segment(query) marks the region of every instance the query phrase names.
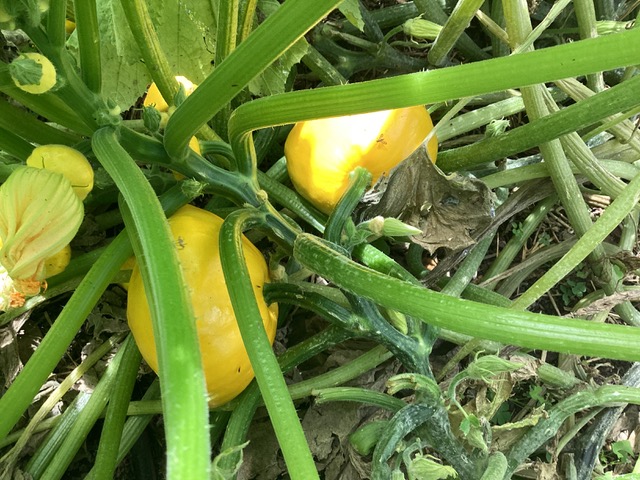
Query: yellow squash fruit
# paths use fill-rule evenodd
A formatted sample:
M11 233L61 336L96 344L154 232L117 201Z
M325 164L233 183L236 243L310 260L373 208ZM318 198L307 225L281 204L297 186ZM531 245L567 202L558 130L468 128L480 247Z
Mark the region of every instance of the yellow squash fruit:
M130 256L124 263L121 267L120 271L133 270L136 264L135 257L136 256ZM123 289L128 291L129 287L129 282L125 282L119 284Z
M146 108L152 106L160 112L168 112L169 108L168 104L162 96L156 84L152 83L148 89L143 104ZM184 76L176 76L175 78L184 88L187 95L191 94L197 86Z
M23 91L33 94L41 94L49 91L55 86L57 77L55 67L49 59L40 53L31 52L27 53L22 53L10 66L10 71L14 84ZM26 62L34 62L38 65L40 70L33 68L33 63L30 65Z
M71 35L75 30L76 26L75 22L72 21L68 19L66 20L65 21L65 30L67 35Z
M426 138L434 127L429 114L422 105L408 108L313 120L297 123L288 135L284 148L288 172L294 186L299 193L323 212L330 213L348 187L349 173L359 166L369 169L375 182L409 156ZM426 145L430 159L435 163L437 152L437 140L434 135Z
M69 264L71 259L71 254L72 252L69 244L68 244L57 252L44 260L44 279L49 278L63 272ZM0 249L3 243L0 238Z
M63 272L69 264L71 259L71 249L68 244L55 254L45 260L45 278L49 278Z
M243 391L253 378L254 374L246 352L227 291L222 269L218 244L219 230L224 220L210 212L188 205L179 210L168 220L175 242L175 247L190 295L194 311L210 405L214 407L226 403ZM150 313L139 268L135 266L129 283L127 315L130 328L143 357L154 371L158 372L157 354L152 329ZM254 290L268 337L273 343L277 324L277 304L266 305L262 293L264 284L269 281L268 267L260 251L243 236L242 244Z
M94 171L87 159L82 153L70 147L63 145L50 144L36 147L27 159L26 164L31 167L40 168L60 173L66 177L70 182L74 191L80 200L84 200L93 188L94 180Z

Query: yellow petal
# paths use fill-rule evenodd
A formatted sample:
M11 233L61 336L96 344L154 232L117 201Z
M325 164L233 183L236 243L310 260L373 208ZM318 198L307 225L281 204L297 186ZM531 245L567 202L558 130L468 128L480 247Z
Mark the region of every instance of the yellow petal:
M0 188L0 237L2 244L0 251L0 262L14 280L43 280L45 273L45 259L56 253L68 244L78 231L84 215L83 205L74 192L70 182L61 174L46 170L28 167L15 170Z

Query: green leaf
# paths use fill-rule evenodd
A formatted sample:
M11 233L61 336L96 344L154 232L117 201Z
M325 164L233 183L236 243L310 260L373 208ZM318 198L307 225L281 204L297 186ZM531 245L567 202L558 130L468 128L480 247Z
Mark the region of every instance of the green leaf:
M540 404L544 404L547 402L546 401L543 395L543 389L541 386L537 385L533 385L532 387L531 385L529 392L529 396L534 400Z
M235 478L243 462L243 450L249 443L248 441L243 444L231 447L219 453L212 462L212 469L211 476L212 480L229 480ZM233 458L239 451L240 454L234 466L230 469L224 469L219 465L224 462L225 457L229 457Z
M253 79L249 84L249 89L252 94L258 96L266 96L285 92L286 81L293 66L298 63L308 50L308 44L305 39L301 39L294 44L281 56L274 62L261 74ZM279 6L279 2L272 0L263 0L260 4L261 11L267 16L272 14Z
M9 67L11 77L21 85L39 85L43 74L43 68L41 64L32 59L24 57L19 57L10 64Z
M410 479L421 480L444 480L450 478L456 478L458 477L457 473L453 467L440 464L432 459L434 457L418 455L407 465L407 469Z
M360 12L359 0L344 0L338 8L339 10L351 24L357 28L361 31L364 31L364 22L361 11Z
M479 422L477 418L473 415L469 415L463 419L460 425L460 430L466 437L470 433L472 428L475 426L477 429L479 426Z
M212 70L211 62L214 56L215 20L209 0L198 0L190 2L181 2L177 0L148 0L147 5L163 50L172 68L176 75L183 75L198 85ZM146 67L142 61L140 52L129 29L120 0L105 0L98 3L98 20L100 27L101 49L101 63L103 75L102 89L106 98L112 98L123 111L131 107L145 91L151 79ZM74 32L67 45L79 61L77 36Z
M613 443L611 447L613 452L619 460L623 462L627 462L632 455L633 457L634 453L633 448L629 440L624 440L622 441L617 441Z

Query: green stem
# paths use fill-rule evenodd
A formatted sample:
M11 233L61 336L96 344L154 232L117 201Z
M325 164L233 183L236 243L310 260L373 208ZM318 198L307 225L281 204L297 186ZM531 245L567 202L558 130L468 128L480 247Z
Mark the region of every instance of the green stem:
M242 204L258 205L260 202L257 197L255 185L248 179L237 174L218 167L192 151L187 157L175 160L169 157L160 141L123 127L119 132L121 142L130 155L138 161L146 162L166 167L202 182L211 191L232 199L237 203Z
M603 242L607 235L615 229L633 209L640 199L640 174L630 182L620 194L600 216L596 222L584 234L561 260L555 264L512 304L512 308L526 308L562 279Z
M214 71L176 110L169 120L165 132L165 142L167 150L172 157L180 157L187 146L189 140L199 129L203 125L245 88L248 83L265 69L337 5L340 0L300 0L293 2L285 2L255 30ZM251 166L238 157L239 171L248 174L255 175ZM255 51L264 51L264 45L269 46L268 54L256 56ZM250 152L249 148L239 150L233 149L237 152Z
M37 119L37 117L25 110L7 102L4 98L0 98L0 127L11 131L14 135L18 135L29 142L37 144L62 144L70 146L82 140L79 135L53 127Z
M179 84L174 78L174 74L163 51L156 31L149 15L146 0L120 0L130 29L134 37L143 59L153 80L156 84L162 96L169 105L173 105L173 100L178 92ZM197 129L188 138L196 134Z
M237 44L238 26L238 19L240 4L239 0L226 0L222 2L218 2L218 8L216 32L215 65L218 66L222 64L223 60L229 56L235 49ZM217 113L214 119L214 129L225 139L228 119L231 112L231 105L227 104Z
M93 131L80 118L76 112L74 112L54 94L49 92L41 95L34 95L26 93L14 86L0 89L0 90L30 110L45 118L49 121L54 122L71 130L77 134L88 135Z
M347 189L338 202L330 216L325 227L324 237L329 241L338 245L344 245L348 243L347 233L344 230L348 223L353 227L351 216L365 191L371 183L372 175L365 167L356 167L356 169L349 174L349 183Z
M219 3L218 14L217 13L216 40L215 65L219 66L222 62L236 47L237 41L239 0L228 0L223 2Z
M441 66L445 63L447 56L471 21L475 15L477 10L482 6L485 0L462 0L457 2L454 8L430 49L428 56L429 63L437 66Z
M12 471L21 454L23 449L32 438L33 434L38 432L38 428L58 402L62 401L63 396L71 389L73 385L81 379L83 375L99 361L103 357L118 345L124 338L124 334L115 335L100 345L77 366L60 384L53 393L50 394L34 415L32 415L26 428L19 432L15 432L20 434L11 450L3 456L1 462L2 466L5 471Z
M286 385L265 330L253 290L242 247L242 234L245 229L265 221L264 214L256 210L238 210L227 217L220 231L220 250L223 270L228 291L242 337L259 386L292 479L310 479L319 478L293 403L288 393Z
M270 201L288 209L294 213L316 230L320 232L324 231L324 225L326 222L326 215L304 200L295 192L281 183L258 171L258 178L260 186L268 193Z
M240 445L244 442L253 416L260 402L260 391L254 382L235 400L228 405L235 403L224 438L221 451ZM280 368L284 372L309 359L326 349L349 338L351 335L336 327L330 327L287 350L279 359ZM231 455L221 463L226 466L232 466L239 460L239 456Z
M96 1L74 1L73 4L75 13L76 33L77 31L80 59L81 76L84 82L91 91L98 93L101 91L102 78L101 61L101 52Z
M471 282L478 269L483 261L490 246L493 241L495 235L495 231L488 235L475 245L459 267L451 279L441 291L443 294L456 297L460 296L465 289Z
M256 0L247 0L243 6L242 12L242 19L239 31L238 43L242 42L248 37L252 30L258 1Z
M118 379L113 389L106 411L106 415L93 469L92 479L108 479L113 478L117 465L118 453L127 413L128 404L135 384L140 363L142 358L131 334L122 348L124 349L122 361L117 373Z
M517 231L502 250L483 276L483 282L487 282L492 277L505 271L511 264L517 255L522 249L527 241L547 215L557 201L557 196L552 195L539 203L534 210L527 217L518 228Z
M417 0L413 3L417 6L419 13L423 14L424 18L440 25L444 25L447 21L448 17L444 11L440 2L436 0ZM482 60L488 58L488 55L482 50L478 46L467 34L462 33L457 42L456 46L465 57L467 57L471 60Z
M526 125L510 131L498 137L486 139L471 145L440 153L438 157L438 166L447 171L454 171L460 169L468 169L478 165L510 156L561 136L581 129L607 117L634 107L640 104L640 77L637 76L629 80L561 110L539 119L533 120ZM535 54L549 49L543 49L535 52L521 54L516 57Z
M607 130L618 138L621 143L628 143L638 152L640 152L640 136L634 135L635 127L634 122L628 119L628 118L640 113L640 108L636 108L602 120L599 127L582 136L585 141L591 138L602 131ZM596 95L596 93L581 83L576 79L565 79L554 82L558 87L573 99L578 102Z
M593 0L575 0L572 2L578 25L579 34L581 39L594 38L598 36L596 25L596 14ZM605 86L602 74L600 72L587 75L587 84L591 90L598 92L604 90L606 86Z
M509 479L515 470L532 454L549 439L553 437L569 416L586 409L611 404L629 403L639 405L640 401L640 389L636 388L613 385L605 385L593 390L579 392L563 400L547 411L546 415L519 440L512 446L507 455L508 467L504 480Z
M19 159L20 160L25 161L27 157L31 154L33 147L31 144L11 131L0 127L0 150Z
M556 19L563 11L572 0L560 0L555 2L543 20L537 25L535 29L526 36L526 38L522 39L514 45L513 54L519 54L529 50L532 45L540 36Z
M314 47L312 45L308 45L306 55L302 58L302 62L326 85L339 85L347 83L347 79Z
M294 399L301 399L312 395L316 395L315 391L336 387L359 377L365 373L372 370L393 357L392 353L382 346L377 346L351 361L325 373L309 379L297 383L289 387L290 396ZM405 406L404 401L401 406ZM396 402L396 406L400 405Z
M385 393L368 390L363 388L349 387L333 387L316 390L312 392L318 404L337 401L344 402L355 402L378 407L389 411L396 412L406 406L406 402Z
M121 207L126 224L131 230L129 237L132 241L142 276L150 309L159 366L159 374L162 390L167 446L167 467L171 478L205 478L209 473L209 439L208 434L207 397L193 311L179 264L171 234L158 199L139 168L118 142L114 129L108 127L99 130L93 135L92 146L98 159L116 183L126 203L126 208Z
M453 298L368 269L337 253L318 238L308 234L300 234L294 245L294 256L301 264L342 288L386 307L420 319L430 324L468 335L523 347L630 360L640 360L637 344L640 339L640 330L628 326L596 324L585 321L519 311Z
M521 97L512 97L488 105L457 116L443 124L440 121L437 125L437 138L440 143L465 133L470 132L490 123L492 120L499 119L516 114L524 110L524 104Z
M67 0L51 0L49 3L49 9L47 13L47 22L46 26L47 36L51 45L57 48L61 48L64 46L66 39L65 23L66 15L66 6Z
M480 480L498 480L502 479L507 469L507 460L504 454L499 451L497 451L490 454L487 462L487 466Z
M515 165L508 165L508 170L503 170L493 174L482 177L483 182L491 189L517 184L521 184L527 181L536 179L549 177L549 173L548 166L542 162L530 165L518 166L517 161ZM626 162L611 160L598 160L606 170L617 177L628 180L632 180L640 170L634 165ZM580 174L579 170L575 166L571 168L574 174Z
M55 454L46 468L41 474L42 478L57 480L63 478L67 469L82 446L90 431L100 416L109 400L112 391L119 379L117 374L128 349L122 346L109 365L97 386L91 394L89 400L78 417L74 422L61 444L55 450ZM125 344L134 342L132 337ZM33 475L38 479L41 475Z
M235 110L231 116L229 126L230 142L236 154L250 150L244 147L249 132L262 128L312 119L435 103L549 81L553 79L582 75L596 69L603 70L640 62L640 28L614 35L557 46L523 54L457 66L352 84L326 87L321 89L289 92L255 100L244 104ZM595 96L606 95L598 104L605 116L639 103L640 95L634 92L640 81L634 78ZM457 154L457 165L443 151L438 161L448 170L485 162L508 156L502 153L497 157L495 146L489 156L480 149L474 150L474 155L466 155L463 162ZM579 109L582 123L593 122L593 114L587 105ZM516 152L534 131L533 126L518 142ZM501 146L510 135L504 134L491 140ZM565 125L560 125L563 134L576 129L575 119L570 130L564 130ZM578 104L562 110L559 115L571 109L575 110ZM536 140L530 147L541 143L536 133ZM611 102L617 102L615 108L607 107ZM199 89L186 100L193 100ZM568 116L564 114L562 122L568 122ZM481 156L483 161L476 161L475 156ZM624 99L619 98L620 92L622 88ZM555 124L553 136L559 126ZM549 129L545 129L546 135L550 135Z

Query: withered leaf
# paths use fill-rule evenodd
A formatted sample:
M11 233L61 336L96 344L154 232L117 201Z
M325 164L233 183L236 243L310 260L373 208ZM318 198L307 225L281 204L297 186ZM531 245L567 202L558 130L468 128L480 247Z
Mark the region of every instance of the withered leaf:
M359 215L363 220L379 215L386 217L394 217L421 230L421 234L412 236L411 240L432 253L441 247L451 252L456 252L475 244L474 233L482 231L490 225L494 213L492 191L480 180L459 174L445 175L429 160L424 143L381 181L365 197L364 201L366 205Z

